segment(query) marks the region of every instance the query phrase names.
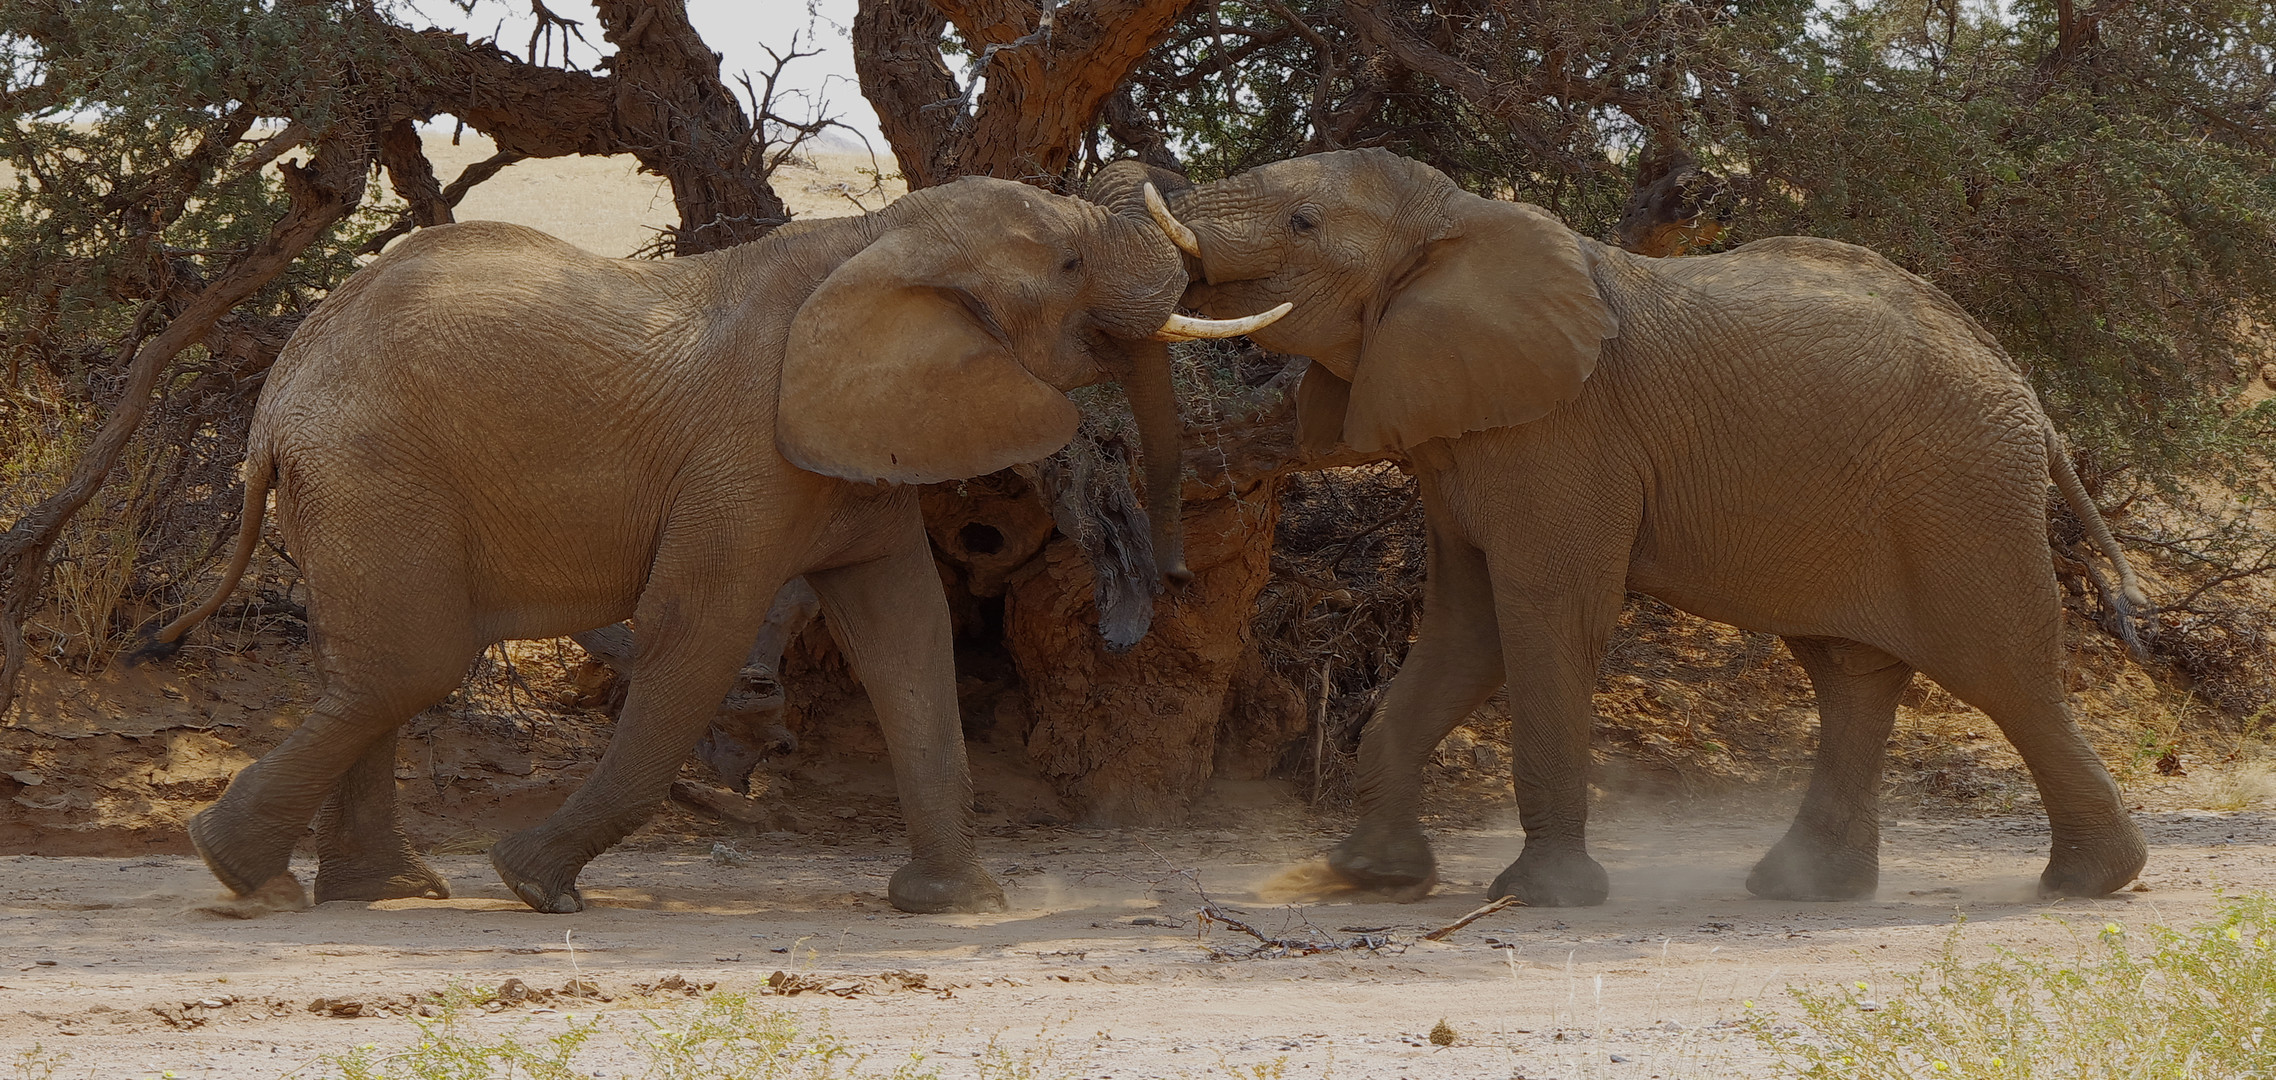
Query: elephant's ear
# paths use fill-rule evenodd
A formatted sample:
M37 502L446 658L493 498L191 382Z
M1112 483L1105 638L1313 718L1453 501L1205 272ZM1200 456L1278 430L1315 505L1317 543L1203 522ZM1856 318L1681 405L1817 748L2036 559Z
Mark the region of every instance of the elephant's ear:
M778 448L791 463L810 471L858 482L925 483L976 476L1050 455L1069 442L1081 418L1076 406L1018 362L1014 344L979 299L949 282L927 279L926 268L936 264L913 235L888 233L834 271L793 316L783 362L776 437Z
M1360 452L1402 451L1426 440L1533 421L1576 395L1595 367L1602 341L1617 334L1617 321L1594 284L1587 255L1573 233L1538 207L1457 194L1447 203L1451 229L1422 252L1418 261L1391 285L1379 315L1366 329L1343 427L1344 442Z

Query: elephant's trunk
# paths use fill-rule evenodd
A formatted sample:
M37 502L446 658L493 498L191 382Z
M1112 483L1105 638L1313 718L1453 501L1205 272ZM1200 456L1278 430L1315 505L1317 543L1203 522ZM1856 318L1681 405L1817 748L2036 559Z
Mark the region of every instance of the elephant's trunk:
M1183 585L1193 576L1184 559L1182 517L1182 429L1171 374L1168 346L1160 341L1129 342L1130 369L1122 381L1137 426L1144 463L1144 495L1156 568L1163 581Z
M1182 501L1182 428L1172 377L1168 345L1158 340L1126 340L1119 345L1128 364L1118 373L1131 407L1144 460L1143 493L1156 569L1161 581L1180 585L1192 579L1183 554ZM1179 254L1150 214L1145 193L1148 185L1171 192L1187 186L1183 176L1128 160L1110 165L1093 180L1086 198L1126 219L1147 235L1147 242Z

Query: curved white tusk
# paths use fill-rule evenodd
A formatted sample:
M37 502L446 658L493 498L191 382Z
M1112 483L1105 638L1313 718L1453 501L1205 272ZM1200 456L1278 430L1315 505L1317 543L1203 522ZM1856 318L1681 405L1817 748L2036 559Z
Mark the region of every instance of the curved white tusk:
M1269 310L1243 318L1226 320L1205 319L1186 316L1172 312L1163 327L1150 336L1152 340L1171 342L1235 337L1253 332L1273 323L1292 310L1292 304L1284 302Z
M1143 195L1148 212L1156 223L1182 252L1197 258L1202 257L1197 238L1193 232L1173 216L1156 188L1150 182L1143 185Z

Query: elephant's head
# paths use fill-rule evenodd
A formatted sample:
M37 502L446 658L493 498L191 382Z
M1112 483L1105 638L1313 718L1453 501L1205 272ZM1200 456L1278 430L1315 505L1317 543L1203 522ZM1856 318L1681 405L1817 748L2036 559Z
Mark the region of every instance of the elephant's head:
M1293 303L1293 314L1251 335L1266 348L1310 357L1314 362L1298 392L1302 442L1315 452L1342 442L1362 452L1404 452L1424 441L1530 421L1576 395L1617 324L1592 278L1589 246L1537 206L1486 199L1464 192L1437 170L1385 150L1325 153L1271 164L1215 183L1168 192L1155 201L1157 222L1188 252L1199 272L1185 299L1205 312Z
M859 482L925 483L976 476L1053 454L1071 439L1081 417L1063 392L1106 379L1131 379L1131 343L1244 334L1270 319L1219 322L1182 317L1173 310L1187 283L1181 254L1152 222L1010 181L970 177L903 197L866 223L875 232L868 244L829 274L793 317L784 360L777 428L777 447L791 462L810 471ZM1172 559L1156 556L1166 574L1180 570ZM1166 392L1167 365L1157 376Z

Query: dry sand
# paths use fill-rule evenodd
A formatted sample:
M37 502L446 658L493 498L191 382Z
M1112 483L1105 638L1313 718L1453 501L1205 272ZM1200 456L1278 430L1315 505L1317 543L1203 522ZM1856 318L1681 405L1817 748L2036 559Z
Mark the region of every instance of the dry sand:
M633 157L623 156L528 159L509 166L470 192L455 211L459 220L501 220L527 225L553 234L596 253L611 256L633 255L678 220L666 180L640 172ZM774 174L773 185L795 217L835 217L876 209L905 191L889 152L877 157L834 149L791 157ZM468 130L454 146L449 130L429 132L424 142L439 178L446 185L469 165L491 156L496 148L487 138Z
M1051 1076L1086 1077L1733 1077L1766 1075L1771 1060L1742 1022L1748 1000L1779 1024L1795 1012L1782 987L1862 980L1879 985L1936 953L1963 914L1966 948L2066 946L2110 921L2186 923L2212 910L2215 888L2266 889L2276 882L2276 824L2267 813L2149 812L2143 818L2155 850L2147 892L2045 905L2027 898L2046 843L2038 818L1933 816L1892 820L1879 899L1838 905L1750 900L1739 885L1747 864L1780 833L1777 818L1670 808L1614 813L1595 832L1616 896L1596 910L1503 910L1437 943L1416 938L1470 910L1518 842L1509 828L1440 834L1447 886L1417 905L1337 901L1286 907L1258 900L1256 887L1322 843L1303 815L1259 805L1252 790L1203 814L1227 828L1117 831L1025 827L982 839L983 860L1004 880L1014 908L1001 916L912 916L892 911L879 897L902 852L890 836L744 838L739 865L723 865L704 844L652 843L602 856L583 877L592 906L579 916L537 916L511 900L478 855L439 858L459 899L340 904L252 921L223 920L191 910L217 890L194 858L0 858L0 1063L35 1045L71 1055L58 1076L276 1077L364 1043L391 1049L415 1040L411 999L453 986L495 988L514 978L543 994L589 978L608 1002L546 996L474 1019L476 1035L533 1040L597 1010L606 1023L579 1064L599 1076L637 1075L643 1018L689 1005L678 982L762 992L778 970L804 992L762 998L889 1061L918 1050L946 1077L972 1076L989 1042L1055 1059ZM1196 883L1268 934L1381 937L1382 948L1248 958L1254 942L1199 922ZM1442 1019L1459 1037L1437 1048L1425 1036Z

